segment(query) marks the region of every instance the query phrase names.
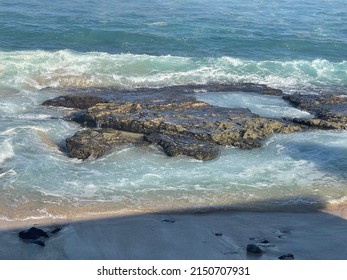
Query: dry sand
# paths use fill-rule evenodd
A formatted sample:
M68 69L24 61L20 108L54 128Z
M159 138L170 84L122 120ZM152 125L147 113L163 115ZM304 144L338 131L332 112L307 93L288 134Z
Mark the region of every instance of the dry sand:
M320 210L305 212L278 212L218 211L202 213L184 213L168 214L160 213L94 218L89 220L71 221L59 221L65 224L60 232L53 235L45 242L46 246L42 247L36 244L24 242L18 238L18 232L22 229L27 229L35 224L40 228L51 230L56 226L46 221L26 221L21 223L21 228L13 228L13 222L0 222L0 259L150 259L276 259L280 256L292 253L295 259L306 259L310 260L321 259L342 259L347 260L347 212L346 207L337 209L333 212L324 212ZM260 255L246 253L247 244L257 244L264 252Z

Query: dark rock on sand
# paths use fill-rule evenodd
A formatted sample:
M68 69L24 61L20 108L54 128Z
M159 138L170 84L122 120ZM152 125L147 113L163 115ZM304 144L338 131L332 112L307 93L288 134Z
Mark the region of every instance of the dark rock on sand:
M278 259L283 260L294 260L294 255L290 253L290 254L283 255L278 258Z
M25 231L23 231L19 232L18 236L24 241L29 243L33 243L38 245L42 247L45 247L45 242L49 237L50 235L55 234L61 231L62 227L58 226L59 227L56 227L52 230L47 232L41 229L34 227L31 228Z
M77 132L76 134L66 140L67 149L70 157L81 159L86 159L90 157L97 158L111 151L115 148L121 146L127 145L130 143L134 144L143 142L143 135L141 134L129 133L112 129L93 129L89 130L85 130Z
M42 105L49 106L65 107L70 108L86 109L100 103L107 102L102 98L97 96L83 95L69 95L65 96L61 96L50 100L45 101Z
M246 249L247 251L247 253L255 254L259 254L258 255L263 253L262 249L258 246L254 244L248 244Z
M161 221L163 222L170 223L174 223L177 221L175 219L171 218L166 218Z
M33 227L28 230L19 232L19 237L23 240L36 240L42 237L47 238L49 237L47 233L39 228Z
M293 122L304 125L314 128L325 129L334 129L345 130L347 127L347 96L323 95L305 95L296 94L284 96L283 98L299 109L307 111L316 116L312 119L303 119L297 118L293 120Z

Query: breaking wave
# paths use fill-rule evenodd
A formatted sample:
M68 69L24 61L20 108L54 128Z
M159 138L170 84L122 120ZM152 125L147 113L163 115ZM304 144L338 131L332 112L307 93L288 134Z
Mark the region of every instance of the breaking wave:
M132 54L112 54L100 52L88 52L82 53L69 50L62 50L54 52L36 50L38 51L24 51L0 52L0 80L3 87L14 87L18 89L42 89L48 87L58 88L63 87L116 87L129 89L140 87L155 87L190 84L227 83L243 82L262 83L288 91L317 90L315 89L333 88L343 90L347 89L347 61L335 62L319 59L312 60L266 61L246 60L227 56L198 58L191 57L138 55Z

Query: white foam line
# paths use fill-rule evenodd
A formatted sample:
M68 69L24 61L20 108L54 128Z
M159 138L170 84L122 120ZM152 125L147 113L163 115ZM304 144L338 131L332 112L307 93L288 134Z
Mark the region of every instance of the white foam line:
M57 87L76 86L81 87L106 86L119 86L129 88L144 86L156 86L179 85L190 83L233 82L251 82L262 83L291 90L328 85L342 85L347 86L347 71L347 61L335 62L319 59L311 61L305 60L277 61L262 61L244 60L237 58L229 57L211 58L213 57L200 58L188 57L139 55L131 54L113 54L93 52L80 53L68 50L61 50L56 52L36 51L0 52L0 61L4 73L2 81L12 86L16 85L20 88L29 88L39 89L47 87ZM18 70L13 75L13 68ZM43 63L37 63L38 59Z

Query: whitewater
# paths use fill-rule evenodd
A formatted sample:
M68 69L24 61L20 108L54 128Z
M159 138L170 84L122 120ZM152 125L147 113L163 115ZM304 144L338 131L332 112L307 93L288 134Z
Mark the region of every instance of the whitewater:
M139 212L180 209L227 208L298 207L319 204L334 208L347 202L347 133L343 131L330 131L318 130L284 135L276 134L267 139L259 149L243 150L232 147L223 148L220 157L210 162L203 162L186 157L169 158L155 146L141 147L128 146L96 160L83 161L69 158L64 150L65 140L81 128L78 124L64 120L70 109L45 107L40 104L46 100L78 90L87 92L92 89L130 90L144 88L158 88L170 86L246 83L258 83L281 89L284 93L325 94L347 95L347 29L343 23L347 22L347 9L345 1L334 0L323 3L282 0L271 5L266 1L171 1L126 1L88 1L88 5L76 0L57 4L45 1L15 2L0 0L0 220L24 220L29 218L68 217L90 214ZM210 104L225 107L246 107L260 116L279 118L312 118L310 114L294 108L279 97L240 92L221 93L215 92L196 92L197 98Z

